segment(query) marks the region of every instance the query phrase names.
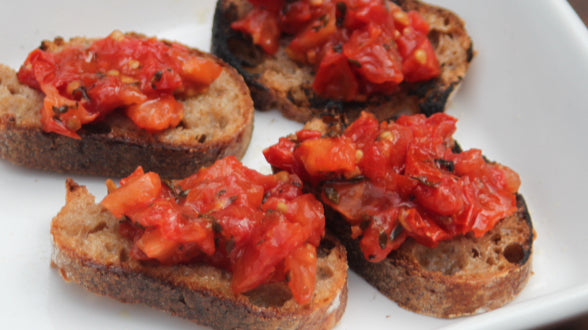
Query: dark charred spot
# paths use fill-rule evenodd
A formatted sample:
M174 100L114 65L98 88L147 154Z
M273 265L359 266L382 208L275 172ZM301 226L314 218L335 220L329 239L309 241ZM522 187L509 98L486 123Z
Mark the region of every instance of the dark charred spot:
M99 134L97 135L103 134L107 134L111 132L111 128L107 123L103 122L94 122L87 124L83 125L83 130L88 133L91 134Z
M456 86L461 82L461 77L459 80L452 83L445 89L441 88L435 88L438 84L442 84L436 79L430 80L429 82L422 84L422 88L417 88L410 94L415 94L419 96L425 96L424 100L418 104L420 111L427 116L431 115L438 112L443 112L448 99L451 94Z
M328 238L324 238L320 243L319 247L317 249L317 256L322 257L323 257L327 256L336 245L336 242L333 240Z
M337 2L336 4L336 8L338 12L337 18L336 19L336 23L337 27L342 27L346 16L347 7L345 2Z
M235 34L227 39L227 46L230 52L234 54L238 54L238 58L242 66L249 67L255 67L259 65L264 59L265 54L264 54L262 49L252 43L251 38L242 34Z
M467 62L471 62L474 56L473 42L470 42L470 45L466 52L466 60Z

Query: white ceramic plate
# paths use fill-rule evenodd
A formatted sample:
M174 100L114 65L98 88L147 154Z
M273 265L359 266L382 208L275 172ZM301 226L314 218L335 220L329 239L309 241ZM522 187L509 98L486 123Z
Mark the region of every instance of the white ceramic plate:
M498 310L474 317L444 320L422 316L400 309L351 272L349 283L349 303L338 329L379 328L511 328L532 327L583 312L588 311L588 256L586 209L586 190L588 186L588 128L588 31L564 0L523 1L497 0L490 1L436 0L434 2L453 10L465 20L477 53L463 85L448 112L459 118L457 138L465 148L480 147L489 158L498 160L519 172L523 182L521 190L527 200L537 233L534 249L534 275L522 293L510 304ZM192 323L140 305L124 304L88 293L76 285L65 283L50 265L51 247L49 233L50 221L64 203L64 176L16 167L0 160L0 319L5 328L56 329L117 328L134 329L187 329L195 327ZM46 39L59 35L67 38L77 35L104 37L113 30L135 31L176 40L208 51L214 1L178 0L163 1L111 0L85 2L20 0L2 2L0 10L0 62L18 68L28 53ZM277 141L278 137L297 130L301 125L286 120L273 111L256 114L254 137L244 161L246 165L267 173L271 171L261 155L261 150ZM85 185L100 199L105 195L104 178L73 176L77 181Z

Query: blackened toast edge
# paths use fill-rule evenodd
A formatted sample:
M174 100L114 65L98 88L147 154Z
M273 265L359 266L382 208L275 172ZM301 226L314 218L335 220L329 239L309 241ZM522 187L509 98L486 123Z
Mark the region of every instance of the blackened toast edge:
M375 113L380 120L392 117L400 112L407 113L423 113L427 115L444 111L460 85L474 56L473 44L465 28L465 23L451 11L424 3L417 0L400 0L394 1L406 10L418 10L432 27L429 37L435 49L441 64L442 72L439 78L420 83L403 83L399 92L391 95L373 97L364 102L343 102L320 98L311 89L312 77L300 85L289 86L287 91L277 89L264 82L259 71L265 61L271 58L253 44L248 37L231 29L230 24L238 18L244 0L218 0L213 21L211 52L233 66L244 78L250 89L256 108L262 110L278 108L285 117L301 122L326 114L341 116L344 121L350 121L357 117L362 109ZM291 61L285 56L281 56L279 61ZM283 42L281 52L287 44Z
M346 253L344 247L333 237L325 237L318 250L317 275L317 285L311 302L304 305L297 304L286 289L284 283L274 283L241 295L233 295L230 286L230 275L226 272L210 266L198 265L163 266L137 262L128 257L129 245L107 242L100 255L81 249L76 238L67 232L73 223L88 221L88 231L81 233L83 240L91 242L98 235L117 235L119 221L99 205L94 204L94 198L84 187L67 178L66 185L66 204L52 222L51 235L53 243L52 264L67 282L73 282L96 294L107 296L126 303L140 303L216 329L330 329L339 321L345 311L347 300L347 272Z

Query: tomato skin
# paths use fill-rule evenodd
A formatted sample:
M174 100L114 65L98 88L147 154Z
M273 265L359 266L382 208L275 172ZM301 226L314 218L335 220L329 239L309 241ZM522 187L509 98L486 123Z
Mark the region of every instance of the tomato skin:
M347 100L352 100L356 98L359 90L359 84L350 66L347 58L342 54L329 51L323 58L318 68L312 85L314 90L319 94L325 97Z
M516 211L516 193L520 185L520 178L516 172L503 165L486 161L478 148L457 153L453 152L454 142L452 136L456 129L456 119L446 114L441 113L426 117L422 115L400 116L396 121L378 123L373 114L364 112L338 136L314 137L304 140L281 141L278 145L269 147L264 154L271 165L278 169L286 169L305 178L306 189L316 192L322 202L341 215L350 225L353 238L358 240L365 258L374 263L384 259L390 251L399 247L406 238L410 237L425 246L434 247L441 241L470 233L477 237L484 235L500 220ZM280 149L279 163L273 161L277 158L267 157L276 153L276 148ZM355 154L355 162L351 167L350 154ZM300 133L294 139L305 137L308 133ZM288 149L279 147L288 144Z
M358 28L370 23L374 23L380 26L386 26L390 23L388 10L384 4L383 6L383 1L346 1L346 5L345 26L350 29Z
M113 182L107 183L110 192L100 203L118 218L125 216L119 228L120 234L134 243L129 256L139 260L153 260L166 265L197 261L207 263L233 273L231 284L234 293L239 294L250 290L264 283L290 278L289 285L294 298L301 304L308 302L313 294L316 269L316 249L325 233L325 222L323 206L312 194L303 194L301 181L296 175L285 172L279 172L273 175L265 175L245 167L234 156L218 160L212 165L182 180L173 181L161 180L157 174L151 172L145 173L140 167L128 177L121 179L118 189Z
M232 287L235 292L245 292L254 288L263 282L264 279L270 277L276 270L280 269L277 265L300 246L295 237L308 236L308 227L299 222L283 221L284 215L280 212L272 212L267 214L258 231L254 232L251 242L243 250L243 254L241 258L237 260L234 269ZM324 229L324 215L323 218L323 227Z
M383 212L372 217L372 219L367 228L363 232L359 244L365 259L371 262L379 262L385 259L390 252L391 251L398 248L405 240L407 236L406 231L402 230L400 232L397 236L392 237L395 229L399 226L398 221L398 209L389 209L389 212Z
M313 130L303 129L297 132L296 131L296 136L297 140L302 142L302 141L310 139L319 138L321 137L322 133L319 131Z
M387 45L386 37L383 33L382 29L374 24L368 24L367 28L355 30L343 47L343 54L354 63L358 63L352 67L369 81L376 84L381 84L387 82L398 84L402 82L403 78L402 69L399 55L396 51L394 47Z
M272 12L276 12L280 10L283 6L285 1L283 0L248 0L248 2L249 2L255 6L260 7L267 10Z
M374 116L361 116L358 118L348 126L344 133L345 136L356 142L360 145L367 143L376 139L378 135L378 129L380 125Z
M74 132L79 129L84 124L92 121L96 118L98 114L90 114L82 105L77 102L69 100L60 95L56 89L45 85L43 89L46 95L44 99L43 106L41 110L41 122L43 129L47 132L51 132L56 133L76 139L80 139L79 135Z
M296 146L296 143L289 139L284 137L279 139L278 143L263 150L264 156L269 163L278 168L291 173L295 173L304 180L309 179L309 176L304 169L304 165L297 161L291 156Z
M280 30L284 33L293 34L300 31L301 27L306 26L312 17L312 12L311 5L307 2L303 2L299 1L297 2L290 2L286 4L282 11L280 11L279 24Z
M438 224L437 222L428 220L421 215L423 213L414 208L402 210L399 216L399 221L402 226L409 236L415 239L419 243L431 248L435 247L440 241L449 239L453 237Z
M150 172L143 174L143 170L139 167L133 174L131 178L123 186L107 195L100 204L108 209L115 217L120 218L126 213L135 209L146 206L153 202L161 192L162 187L160 178L157 174Z
M123 108L135 120L138 126L153 132L177 126L181 120L183 111L181 103L174 98L178 95L192 96L201 91L216 79L222 70L221 66L211 60L193 55L187 47L174 43L165 43L153 38L143 38L126 35L114 30L108 37L94 41L86 48L66 44L61 51L51 52L38 49L31 52L20 69L17 75L22 83L41 91L45 94L44 106L41 110L41 121L43 130L79 139L77 132L83 125L103 118L113 111Z
M182 104L176 101L173 96L164 96L157 99L149 100L139 104L134 104L125 109L125 113L137 126L151 132L161 131L165 129L175 127L181 122L184 113Z
M439 76L440 72L440 67L432 46L428 40L424 39L417 45L415 50L405 59L402 65L402 69L405 81L412 82L425 81Z
M450 216L459 213L463 210L465 202L463 189L455 178L444 176L438 183L438 187L423 185L418 185L415 189L415 197L417 202L426 209L436 213L436 214Z
M325 172L351 172L355 168L356 160L356 151L351 144L347 143L345 137L333 140L317 139L312 139L302 142L295 150L295 157L299 158L305 168L307 173L313 176L319 175Z
M518 191L521 184L520 176L513 170L508 167L498 164L497 166L500 170L503 176L503 186L505 191L515 194Z
M317 18L311 21L311 23L302 30L298 32L293 40L289 44L286 51L293 58L313 64L319 62L318 54L321 53L321 47L329 42L331 37L335 36L337 31L336 22L336 6L326 0L320 8L315 10L312 16Z
M303 303L311 300L314 291L315 283L315 278L317 257L316 248L310 244L305 244L295 249L296 250L285 259L285 269L288 274L288 285L293 293L295 300L299 303Z
M179 244L173 241L165 239L159 230L155 229L148 229L135 241L135 245L147 258L160 260L160 262L164 262L172 256L177 248Z
M252 35L253 43L260 46L265 51L269 54L275 54L279 48L279 38L280 34L277 19L273 13L267 10L256 8L250 11L244 19L232 23L230 28Z

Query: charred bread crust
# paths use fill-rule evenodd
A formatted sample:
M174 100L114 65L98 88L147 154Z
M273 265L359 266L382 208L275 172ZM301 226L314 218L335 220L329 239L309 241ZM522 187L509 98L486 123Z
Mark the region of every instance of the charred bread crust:
M310 67L296 63L287 56L284 50L289 40L282 40L280 49L274 57L264 54L260 48L252 44L248 37L231 29L230 24L244 15L250 7L245 0L218 0L215 12L212 30L212 52L236 68L248 84L257 109L264 110L277 107L285 117L301 122L307 121L324 113L339 115L346 121L350 121L357 117L362 109L372 112L381 120L388 118L400 112L430 114L444 111L451 97L459 87L474 56L473 44L465 28L464 22L456 15L448 10L423 3L417 0L399 0L393 1L406 10L417 10L429 24L431 28L429 36L440 63L442 72L439 78L420 83L403 83L396 94L370 97L366 102L344 102L325 99L318 96L312 90L313 73Z
M398 249L391 252L385 260L379 263L371 263L364 258L357 239L352 239L350 228L342 218L332 209L327 210L327 227L347 246L349 267L385 295L407 310L436 317L451 318L481 313L501 307L510 301L523 289L532 273L532 245L534 238L534 231L524 198L520 193L517 197L517 210L515 214L501 220L491 231L479 238L469 234L443 242L433 249L422 246L410 238Z
M114 114L109 116L103 121L83 126L79 132L80 140L45 132L41 129L40 112L43 102L43 94L19 83L15 70L0 64L0 157L18 165L50 171L117 177L123 177L132 172L140 164L145 170L154 171L167 178L179 178L188 176L201 167L210 165L217 159L231 155L242 158L249 144L253 128L253 104L246 85L236 70L221 60L207 53L192 49L192 53L215 61L224 67L220 77L202 94L183 100L185 117L178 127L152 134L138 128L125 116ZM66 43L59 37L52 41L43 41L41 49L57 49ZM87 38L72 38L69 42L83 45L89 43Z
M52 264L66 281L77 283L91 292L110 297L126 303L141 303L216 329L330 329L337 323L345 310L347 299L347 273L346 250L334 237L326 237L318 248L317 279L316 288L311 303L299 306L292 297L285 283L268 284L245 294L235 295L230 288L230 274L217 268L200 264L164 266L138 262L127 255L131 244L118 234L118 220L94 201L94 197L84 188L69 178L66 182L66 204L52 222L51 231L53 245Z

